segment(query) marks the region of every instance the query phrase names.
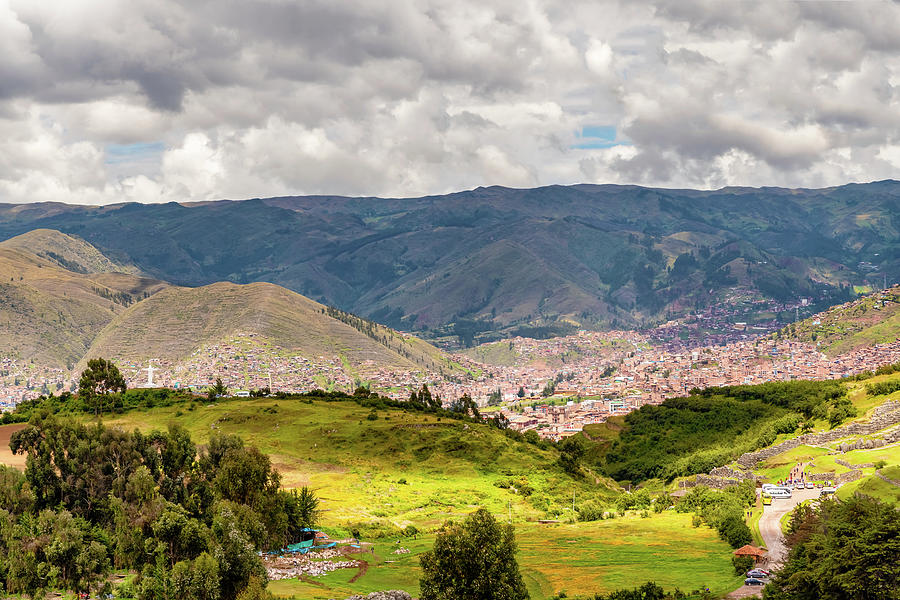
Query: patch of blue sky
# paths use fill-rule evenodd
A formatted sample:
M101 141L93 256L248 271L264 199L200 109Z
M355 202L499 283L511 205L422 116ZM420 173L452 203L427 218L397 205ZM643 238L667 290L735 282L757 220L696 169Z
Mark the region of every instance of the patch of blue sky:
M617 132L616 127L605 125L599 125L595 126L584 126L581 131L577 136L578 141L570 147L580 149L597 149L608 148L620 145L626 145L629 143L617 139Z
M161 142L142 142L130 144L108 144L106 147L106 158L105 162L108 164L118 164L138 162L143 162L149 159L157 159L163 152L166 146Z

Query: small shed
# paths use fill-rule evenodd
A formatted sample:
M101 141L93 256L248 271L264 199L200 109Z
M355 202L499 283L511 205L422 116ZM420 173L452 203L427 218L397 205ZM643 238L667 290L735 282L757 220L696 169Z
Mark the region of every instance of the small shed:
M758 563L766 556L766 550L758 547L753 546L748 544L734 551L733 554L737 556L749 556L753 557L755 562Z

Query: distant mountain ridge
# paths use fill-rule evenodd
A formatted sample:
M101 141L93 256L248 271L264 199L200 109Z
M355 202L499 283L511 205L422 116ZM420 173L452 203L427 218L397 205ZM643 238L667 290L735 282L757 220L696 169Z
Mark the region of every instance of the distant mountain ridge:
M99 357L137 362L155 358L177 363L204 346L227 342L239 335L254 335L277 351L312 357L322 355L343 357L351 365L369 364L375 368L391 368L408 371L441 371L450 375L462 373L462 369L447 359L439 350L421 340L325 306L282 287L270 283L237 284L221 282L191 289L117 270L140 271L135 267L112 260L82 239L43 228L0 243L0 335L2 355L32 361L39 365L79 371L89 358Z
M728 188L712 191L656 189L637 186L581 185L518 189L491 187L439 196L404 199L309 196L178 204L87 207L56 204L0 205L0 239L39 227L57 229L84 238L112 259L178 285L197 286L222 281L237 283L265 281L281 285L321 302L397 327L436 338L452 334L471 342L483 331L559 333L577 328L634 327L683 314L734 295L784 300L801 296L822 297L837 303L853 298L852 288L900 279L900 182L885 181L820 189Z

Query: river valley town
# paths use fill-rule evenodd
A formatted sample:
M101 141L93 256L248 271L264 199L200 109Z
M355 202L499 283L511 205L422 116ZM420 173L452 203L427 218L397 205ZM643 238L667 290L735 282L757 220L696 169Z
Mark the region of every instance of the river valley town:
M786 324L775 320L743 323L740 313L720 306L643 331L579 331L571 335L547 339L513 338L489 343L449 356L460 367L451 376L428 370L384 369L373 364L349 365L343 356L299 356L270 346L249 334L195 351L188 360L175 363L161 359L141 363L118 361L130 387L165 387L203 392L219 378L239 397L267 386L271 391L306 392L315 388L351 392L361 385L391 398L404 399L425 384L447 404L468 393L489 417L502 412L513 430L536 430L541 437L557 440L579 432L585 425L604 422L609 416L625 414L646 404L658 404L668 398L687 395L690 389L804 379L819 380L844 378L900 360L900 341L870 346L835 355L823 352L820 343L786 340L772 334ZM0 357L0 409L6 412L25 399L76 389L77 381L69 370L45 368L11 357ZM795 303L769 307L777 314L797 314L811 299L799 299ZM896 293L882 295L881 307L896 301Z

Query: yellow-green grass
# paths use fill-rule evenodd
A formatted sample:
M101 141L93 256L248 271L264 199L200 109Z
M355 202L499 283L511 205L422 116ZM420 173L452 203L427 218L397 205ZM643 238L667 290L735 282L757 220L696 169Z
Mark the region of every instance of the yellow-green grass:
M833 472L835 475L843 473L850 469L845 466L837 463L835 459L847 460L846 455L825 455L817 458L805 468L805 472L809 475L816 475Z
M817 447L803 445L772 457L763 462L760 468L755 471L768 481L774 481L786 479L789 475L792 468L799 463L805 463L827 454L828 450Z
M731 548L708 527L692 528L690 515L669 511L643 519L636 515L610 520L588 523L543 525L535 523L516 524L516 537L519 548L518 561L532 599L541 600L562 591L571 596L635 587L649 580L654 581L668 590L678 589L689 591L708 586L714 595L727 593L740 585L740 578L734 575L731 563ZM272 582L269 587L276 595L306 600L336 598L383 589L403 589L415 596L419 593L418 580L421 575L417 555L430 549L434 536L426 536L416 541L405 539L400 544L411 550L411 554L393 555L394 543L376 544L376 555L362 555L370 564L365 575L353 583L348 583L358 570L343 570L314 579L315 583L295 580Z
M839 497L844 498L854 492L867 495L882 501L895 504L900 503L900 488L889 483L873 474L855 482L855 486L845 492L843 488L839 491ZM900 480L900 465L895 467L882 469L882 472L885 476L895 480Z
M447 518L470 512L480 506L506 514L511 506L514 519L522 520L560 513L571 501L572 489L577 489L577 498L609 497L614 483L594 479L574 480L555 465L558 453L516 440L491 427L396 410L377 410L378 420L367 420L370 410L351 401L306 403L298 400L248 399L198 405L193 411L181 406L132 412L111 419L109 423L128 429L163 429L173 422L186 428L198 444L205 444L213 432L236 434L269 455L287 487L310 486L316 490L326 511L324 524L338 527L355 522L385 519L400 527L412 522L421 528L437 526ZM494 484L524 477L535 492L530 500Z
M891 373L893 374L880 375L858 382L848 382L848 396L852 403L857 409L861 417L867 414L873 409L890 399L895 399L900 398L900 393L896 393L888 395L868 395L866 391L866 386L870 384L900 379L900 373Z
M764 508L761 502L761 498L757 497L756 503L752 510L752 514L748 521L748 525L750 529L754 539L753 543L759 547L764 547L764 544L759 527L759 521L764 512Z

